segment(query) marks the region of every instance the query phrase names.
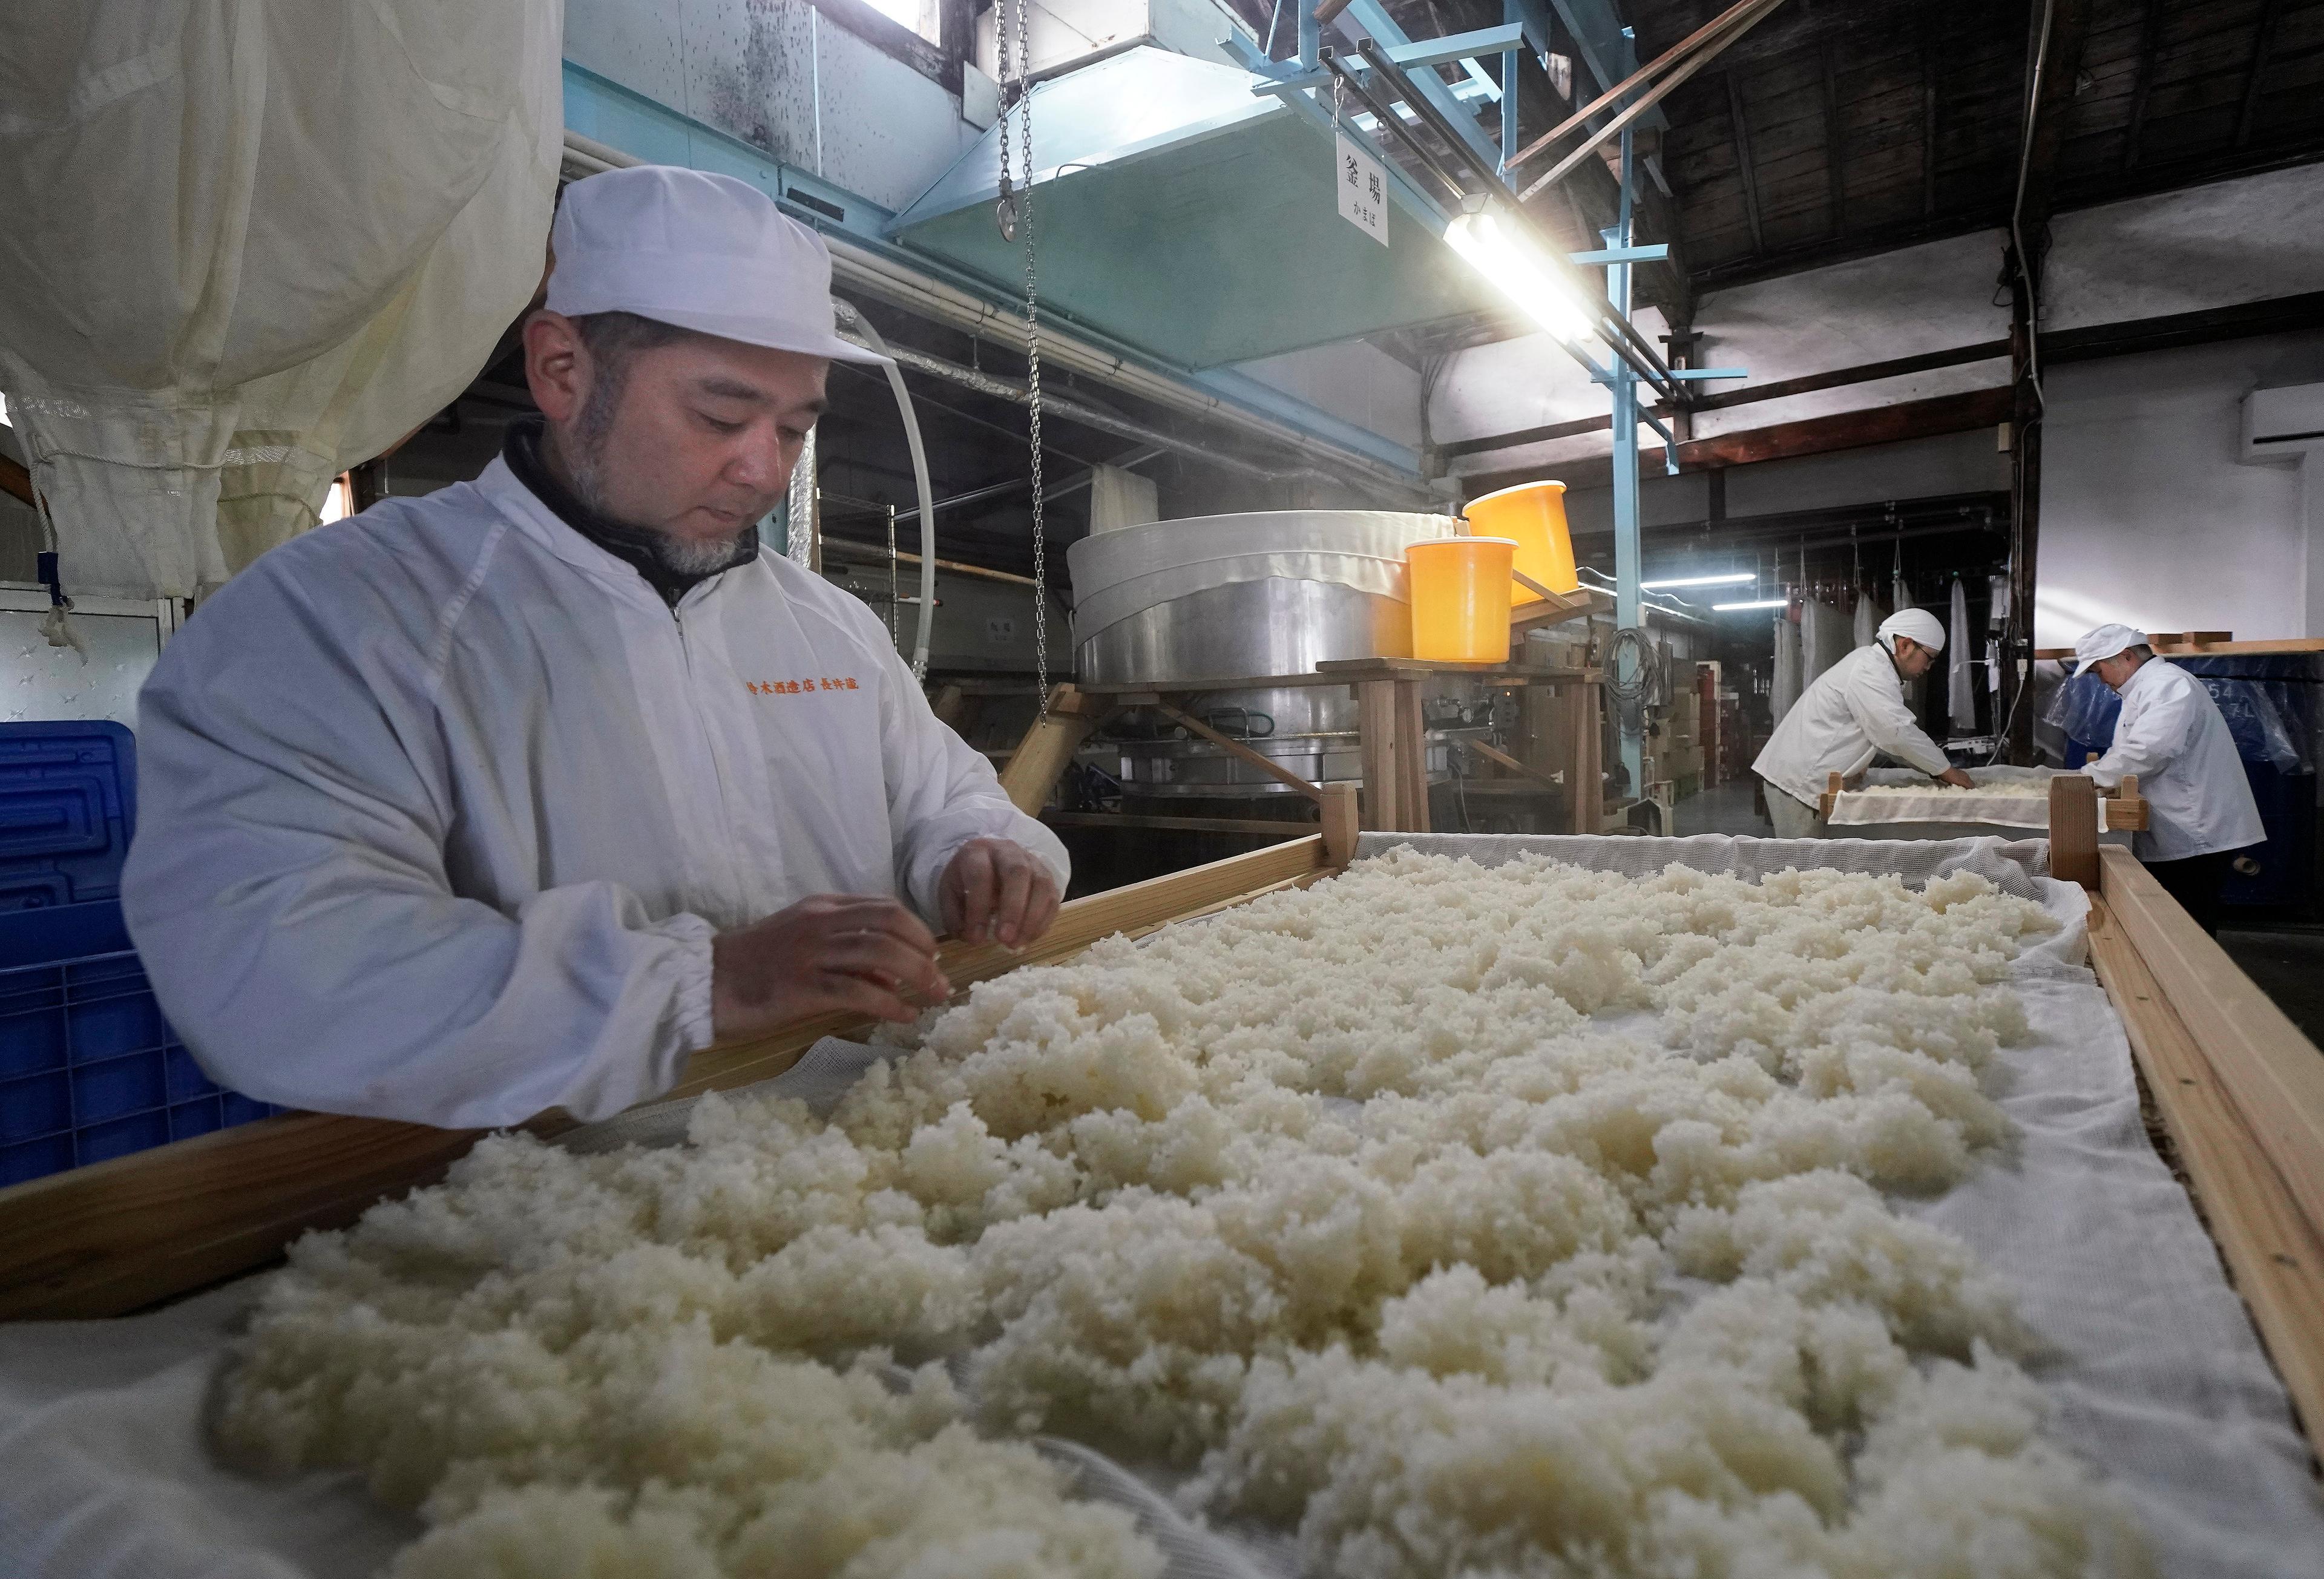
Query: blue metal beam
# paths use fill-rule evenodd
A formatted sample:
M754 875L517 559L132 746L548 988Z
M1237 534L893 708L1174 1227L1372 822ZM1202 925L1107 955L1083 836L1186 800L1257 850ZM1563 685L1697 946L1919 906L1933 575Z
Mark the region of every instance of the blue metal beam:
M1665 243L1568 254L1569 261L1578 265L1598 265L1665 261L1668 255L1668 246Z
M1495 144L1478 126L1473 114L1436 75L1434 68L1422 68L1410 73L1410 80L1446 118L1475 154L1489 165L1499 166L1500 153ZM1378 0L1352 0L1344 14L1352 18L1388 51L1413 42Z
M1523 38L1522 25L1505 25L1455 34L1416 43L1388 47L1385 52L1397 66L1411 69L1459 60L1469 60L1478 56L1512 49ZM1494 85L1495 97L1499 96L1499 85Z

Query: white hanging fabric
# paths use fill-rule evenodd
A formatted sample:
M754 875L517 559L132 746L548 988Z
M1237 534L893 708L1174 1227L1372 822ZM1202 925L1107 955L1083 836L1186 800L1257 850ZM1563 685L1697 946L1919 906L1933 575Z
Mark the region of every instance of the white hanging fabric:
M1786 610L1776 614L1774 620L1775 659L1771 706L1771 722L1779 724L1797 701L1803 688L1801 628Z
M0 38L0 210L19 217L0 255L0 383L55 526L67 586L142 597L194 596L215 586L268 548L311 526L334 476L393 445L463 390L541 282L560 151L563 0L450 6L438 0L372 0L351 5L288 5L252 0L84 0L82 4L15 7Z
M1804 688L1852 650L1850 619L1834 604L1811 599L1802 605L1799 630L1802 647L1802 685Z
M1122 467L1102 465L1093 467L1090 526L1093 534L1150 523L1159 520L1157 485L1154 480Z
M1870 645L1875 640L1878 625L1886 619L1891 610L1881 603L1868 591L1858 595L1852 624L1852 644L1856 647Z
M1949 629L1946 651L1949 713L1952 728L1960 734L1973 734L1978 722L1973 681L1969 619L1965 584L1956 576L1951 587Z

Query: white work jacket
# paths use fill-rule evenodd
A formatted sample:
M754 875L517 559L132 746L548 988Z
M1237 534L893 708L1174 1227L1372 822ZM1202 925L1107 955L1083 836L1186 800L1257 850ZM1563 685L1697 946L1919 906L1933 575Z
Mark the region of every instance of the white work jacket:
M1056 836L1007 800L989 763L936 718L878 619L857 599L772 553L694 586L674 612L633 568L563 523L496 458L477 482L383 504L272 550L205 604L165 651L140 698L141 817L122 888L127 922L166 1016L212 1077L253 1097L296 1107L470 1128L512 1123L554 1104L599 1119L665 1090L712 1037L711 937L823 891L901 896L933 923L943 870L965 840L997 835L1035 852L1065 884L1069 863Z
M1942 750L1920 728L1904 697L1902 681L1886 650L1877 643L1852 651L1817 678L1780 721L1752 769L1770 785L1813 807L1825 791L1830 772L1851 776L1869 766L1877 753L1884 752L1934 777L1950 765Z
M2227 722L2201 681L2166 661L2150 658L2136 669L2120 689L2121 707L2110 749L2083 770L2105 790L2116 789L2126 774L2139 778L2138 793L2149 807L2149 828L2134 835L2134 852L2144 860L2167 861L2239 849L2263 842L2265 835L2249 781Z

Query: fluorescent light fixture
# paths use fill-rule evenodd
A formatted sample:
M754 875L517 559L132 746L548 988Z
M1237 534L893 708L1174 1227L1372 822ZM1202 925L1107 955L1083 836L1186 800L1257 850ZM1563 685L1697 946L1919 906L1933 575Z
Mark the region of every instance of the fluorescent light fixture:
M1721 603L1711 605L1714 612L1722 612L1777 609L1788 606L1791 600L1786 596L1769 599L1738 602Z
M1733 573L1651 580L1640 583L1643 589L1656 590L1677 587L1691 587L1738 585L1757 581L1757 572L1737 572Z
M1446 243L1489 282L1547 332L1569 345L1577 343L1593 333L1593 320L1572 289L1554 276L1550 264L1514 230L1488 211L1455 215L1444 232Z

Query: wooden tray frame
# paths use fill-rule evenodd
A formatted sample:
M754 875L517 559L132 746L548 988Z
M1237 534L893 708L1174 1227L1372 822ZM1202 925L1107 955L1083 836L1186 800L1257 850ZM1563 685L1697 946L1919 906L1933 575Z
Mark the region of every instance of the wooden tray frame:
M2095 846L2094 817L2089 822L2091 955L2098 977L2116 1010L2224 1260L2315 1445L2324 1421L2324 1057L2125 849ZM346 1225L382 1197L437 1180L479 1135L374 1120L292 1113L0 1190L0 1320L124 1315L266 1264L303 1231ZM1328 875L1352 860L1357 835L1354 797L1347 785L1327 790L1323 832L1066 904L1051 933L1022 954L947 943L943 968L962 987L1026 965L1059 962L1116 931L1138 934ZM697 1055L672 1097L744 1085L781 1073L823 1036L861 1028L837 1017ZM571 1119L552 1112L524 1126L544 1135L572 1127ZM2053 850L2070 867L2085 850Z

